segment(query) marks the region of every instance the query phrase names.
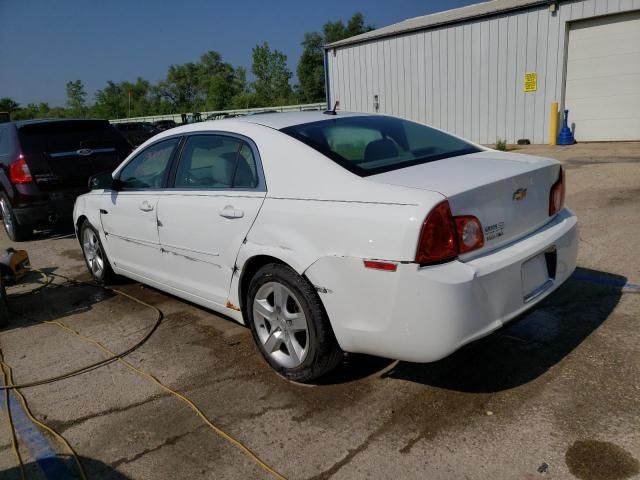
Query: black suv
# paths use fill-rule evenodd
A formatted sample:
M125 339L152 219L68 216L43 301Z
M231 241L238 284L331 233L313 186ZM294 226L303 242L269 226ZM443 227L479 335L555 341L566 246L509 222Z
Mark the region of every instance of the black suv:
M113 170L131 153L131 147L122 135L105 120L69 120L43 119L10 122L0 124L0 209L8 236L15 241L27 239L37 227L52 224L59 220L71 218L74 203L77 196L88 191L88 179L94 174Z
M148 122L124 122L122 123L115 123L114 125L130 143L133 147L137 147L147 140L160 132L161 131L152 124Z
M176 122L173 120L158 120L153 123L154 126L160 131L164 131L173 128L177 126Z

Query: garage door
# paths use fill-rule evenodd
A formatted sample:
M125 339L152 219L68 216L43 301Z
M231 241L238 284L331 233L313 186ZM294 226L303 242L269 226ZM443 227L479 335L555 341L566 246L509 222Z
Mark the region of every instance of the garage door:
M590 19L571 24L569 35L565 105L570 110L569 119L570 123L575 123L575 136L578 141L633 140L640 140L640 11L631 13Z

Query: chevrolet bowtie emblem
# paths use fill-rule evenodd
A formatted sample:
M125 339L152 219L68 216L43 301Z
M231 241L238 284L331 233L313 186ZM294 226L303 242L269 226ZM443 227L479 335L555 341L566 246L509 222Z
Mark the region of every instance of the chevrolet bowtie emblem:
M525 188L518 188L513 194L512 198L514 201L518 201L522 200L526 197L527 193L527 189Z

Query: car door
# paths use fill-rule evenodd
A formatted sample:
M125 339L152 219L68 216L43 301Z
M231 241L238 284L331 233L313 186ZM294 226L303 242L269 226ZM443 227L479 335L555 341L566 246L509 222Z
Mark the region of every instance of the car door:
M180 141L180 137L175 137L152 144L139 153L117 172L116 181L117 188L104 194L101 212L101 222L105 235L109 257L117 270L156 280L162 268L160 263L162 259L160 252L157 221L157 205L159 196L167 182L172 157Z
M173 287L212 303L225 306L238 252L262 205L266 194L266 187L257 149L251 140L229 134L206 134L187 136L182 148L182 152L174 170L171 188L164 193L158 203L158 227L163 263L170 274L164 280Z

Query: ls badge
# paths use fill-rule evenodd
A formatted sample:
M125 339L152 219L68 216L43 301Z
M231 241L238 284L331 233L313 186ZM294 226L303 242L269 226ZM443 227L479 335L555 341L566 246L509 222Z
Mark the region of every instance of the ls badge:
M527 193L527 189L525 188L518 188L513 194L512 198L514 201L518 201L522 200L526 197Z

